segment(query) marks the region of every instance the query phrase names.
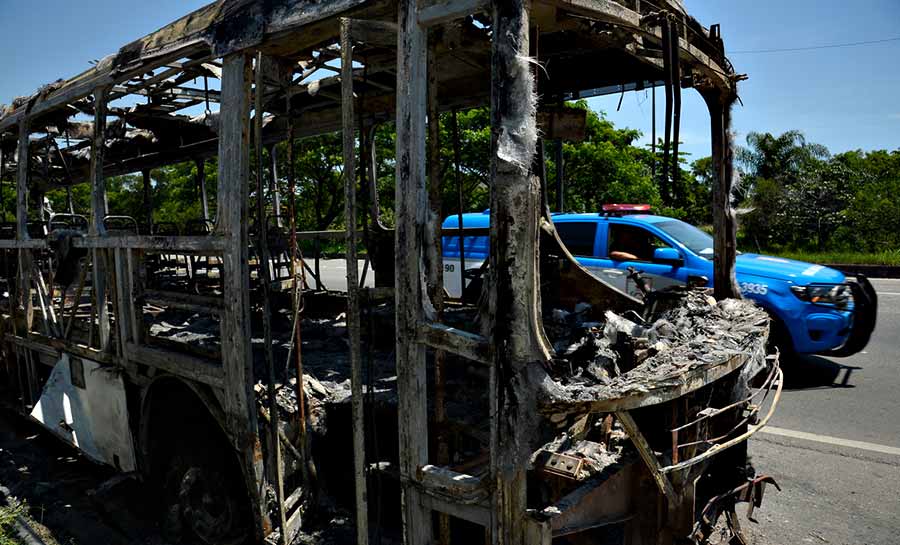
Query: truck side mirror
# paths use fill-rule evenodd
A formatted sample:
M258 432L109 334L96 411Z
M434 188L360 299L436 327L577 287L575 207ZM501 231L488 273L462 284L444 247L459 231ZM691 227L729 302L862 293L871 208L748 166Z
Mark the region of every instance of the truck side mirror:
M653 260L654 263L667 264L676 267L680 266L684 264L684 260L680 253L675 248L667 247L663 247L654 249Z

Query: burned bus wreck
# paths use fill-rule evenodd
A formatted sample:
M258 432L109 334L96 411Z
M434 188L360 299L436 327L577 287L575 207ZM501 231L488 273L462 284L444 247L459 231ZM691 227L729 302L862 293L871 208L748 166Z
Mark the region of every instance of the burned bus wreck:
M220 0L126 46L79 76L49 85L0 112L0 181L15 188L15 222L3 225L3 399L97 461L137 475L159 496L160 516L169 534L186 542L223 543L302 540L424 543L663 543L704 542L715 532L741 540L735 503L758 504L766 481L749 465L745 441L771 417L782 383L776 359L766 356L767 315L740 297L734 282L735 232L729 198L731 179L730 111L739 78L727 60L717 26L707 30L687 14L680 1L536 0L532 2L319 0L256 2ZM550 222L541 139L552 133L557 104L569 98L663 85L672 114L675 155L681 90L693 87L708 103L715 168L716 289L629 296L595 278L572 258ZM464 241L475 230L441 229L441 157L438 151L441 115L489 104L491 113L490 226L490 260L462 282L475 297L450 298L443 289L442 236ZM299 232L296 223L295 145L301 138L340 131L343 140L344 216L340 231ZM202 215L183 225L154 223L151 178L154 167L195 161ZM396 124L394 225L382 218L376 187L374 127ZM339 238L345 246L347 291L325 291L318 269L301 255L299 242ZM107 207L107 178L141 171L144 218L123 217ZM48 213L43 195L83 184L90 189L90 209ZM321 514L336 508L356 513L343 528ZM277 174L271 146L286 141L286 168ZM207 192L204 163L216 159L216 190ZM361 256L376 280L367 288L357 266ZM772 393L776 401L761 416L762 399Z

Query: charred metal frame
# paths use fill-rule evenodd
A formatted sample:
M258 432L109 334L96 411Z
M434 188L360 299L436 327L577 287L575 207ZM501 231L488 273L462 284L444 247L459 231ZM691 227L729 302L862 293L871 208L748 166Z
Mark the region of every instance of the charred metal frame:
M289 137L291 158L294 138L342 130L345 186L344 230L295 233L292 204L292 253L298 239L344 238L347 266L357 544L369 543L363 378L360 352L360 303L372 294L359 286L356 134L366 135L376 123L395 119L396 139L396 231L393 245L393 272L375 266L383 284L393 280L404 541L411 545L432 543L432 511L442 514L439 541L446 542L446 515L486 526L493 544L549 544L555 534L553 520L527 510L526 475L537 421L547 414L581 411L616 413L668 502L673 521L691 498L684 480L666 477L678 464L662 468L628 411L662 401L654 397L571 406L544 391L545 364L552 357L541 324L540 240L556 236L547 214L538 173L532 171L538 138L533 58L540 56L530 38L544 27L596 32L585 44L621 51L656 77L674 62L678 97L682 86L696 87L709 107L717 185L714 186L716 298L740 297L733 275L736 249L734 214L730 203L732 177L731 109L740 77L731 70L717 33L709 32L687 16L679 0L282 1L276 11L265 3L220 1L126 47L75 78L44 89L0 114L0 184L5 167L16 157L17 212L15 240L0 240L0 250L17 255L18 278L5 339L13 345L17 371L25 373L25 405L39 395L36 362L65 353L120 368L146 401L156 374L179 378L199 394L227 435L243 470L259 538L275 535L288 542L301 521L296 491L284 490L277 409L266 416L273 452L263 455L250 342L251 150L256 150L258 280L261 280L265 315L275 279L269 278L263 149ZM476 334L448 327L440 321L444 306L440 257L439 113L491 102L492 152L490 258L484 293L482 330ZM29 237L29 192L86 181L91 184L91 214L87 236L72 239L73 247L89 251L97 340L86 344L69 339L64 313L53 314L53 287L34 266L48 241ZM214 228L208 236L127 235L106 232L105 181L108 176L141 171L149 229L151 168L184 160L196 161L204 220L209 219L203 161L218 156L218 196ZM144 287L142 261L151 252L214 257L221 260L221 296L155 295L173 305L202 308L221 316L221 364L147 345L144 338L140 304L154 295ZM445 353L458 356L489 368L491 421L489 479L451 471L442 455L430 455L427 352L433 351L438 387L435 412L440 413L440 377ZM481 28L491 27L487 42L464 35L457 52L436 38L441 28L477 15ZM40 185L32 163L42 143L29 135L41 131L46 141L76 135L78 141L45 161L45 178ZM702 388L753 359L737 358L715 372L694 375L676 395ZM446 58L472 55L461 75L439 78L438 67ZM564 77L547 92L562 97L578 89L575 76ZM108 104L130 94L149 100L129 111ZM293 253L290 261L292 294L303 268L314 271ZM274 486L278 505L276 521L268 519L265 488ZM275 169L270 174L269 195L281 224ZM354 55L372 45L363 71L354 68ZM205 103L206 113L196 119L177 112ZM635 303L606 293L608 304L628 306ZM34 301L39 301L43 334L34 323ZM374 90L363 104L355 85ZM283 445L300 456L309 456L304 446ZM328 70L340 73L314 81L312 75ZM266 377L269 399L274 396L274 376ZM138 144L155 134L149 153ZM93 122L72 119L77 113L93 116ZM360 158L363 168L372 168L372 157ZM209 79L220 79L220 89L209 89ZM199 76L205 88L188 87ZM678 51L667 51L667 36ZM163 136L184 132L177 141Z

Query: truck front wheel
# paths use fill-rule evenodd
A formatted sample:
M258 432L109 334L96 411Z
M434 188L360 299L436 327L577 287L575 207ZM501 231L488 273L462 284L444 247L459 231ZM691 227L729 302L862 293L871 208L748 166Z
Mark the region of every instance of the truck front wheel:
M790 364L798 357L789 331L784 323L780 318L770 315L770 329L767 350L768 354L780 353L779 361L783 367Z

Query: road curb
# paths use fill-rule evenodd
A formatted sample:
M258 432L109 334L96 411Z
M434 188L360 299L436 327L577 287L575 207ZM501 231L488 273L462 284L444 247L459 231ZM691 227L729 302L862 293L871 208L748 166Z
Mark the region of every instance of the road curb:
M848 275L852 275L863 274L870 278L900 278L900 266L876 265L848 264L826 264L825 266L838 270Z
M13 526L19 540L25 545L49 545L25 518L21 516L16 516ZM7 506L11 506L10 496L10 492L7 487L0 485L0 505Z
M17 535L24 545L48 545L39 535L29 523L22 517L17 517L14 527Z

